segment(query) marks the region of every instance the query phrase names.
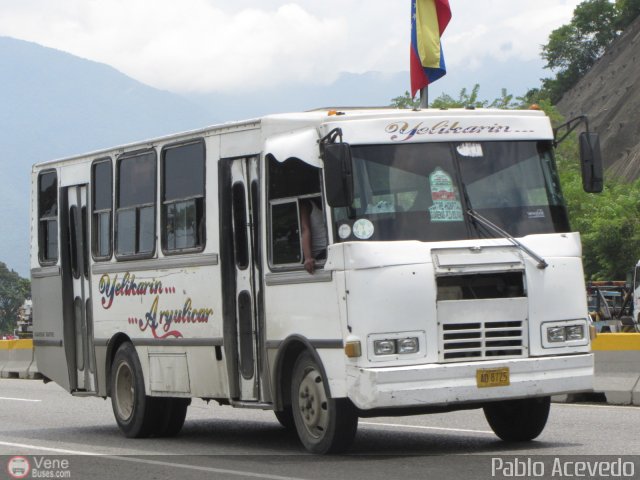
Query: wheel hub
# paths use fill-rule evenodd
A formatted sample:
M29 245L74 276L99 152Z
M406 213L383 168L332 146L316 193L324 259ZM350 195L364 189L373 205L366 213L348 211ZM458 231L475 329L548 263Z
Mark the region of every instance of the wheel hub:
M116 402L117 412L121 419L126 421L130 418L133 412L133 408L135 395L134 389L133 376L131 369L126 363L121 363L118 367L116 373L116 387L114 393Z
M328 420L327 399L323 383L322 376L315 369L311 369L304 377L299 386L299 407L302 421L305 427L311 435L317 438L323 435L327 431Z

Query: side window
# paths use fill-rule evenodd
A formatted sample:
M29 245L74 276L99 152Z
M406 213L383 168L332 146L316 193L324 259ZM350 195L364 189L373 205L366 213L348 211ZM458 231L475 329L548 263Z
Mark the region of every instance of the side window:
M298 205L297 199L273 200L270 209L272 230L271 231L272 235L271 259L274 266L280 265L301 264L302 260L302 248L301 244Z
M57 176L56 171L50 171L39 174L38 181L38 227L39 259L41 264L55 264L58 258L58 199Z
M270 154L267 158L268 170L268 186L270 234L269 243L270 263L273 268L297 267L301 268L306 256L312 256L316 264L321 263L326 257L327 234L322 207L322 200L320 184L321 170L294 158L279 162ZM304 214L311 217L303 221ZM310 227L310 232L304 229Z
M111 230L112 232L113 176L112 163L111 159L103 159L95 162L92 167L92 184L93 188L92 207L92 249L93 255L96 260L107 260L111 258L112 252L112 241Z
M200 142L168 147L163 150L162 157L162 241L163 251L167 253L179 253L185 251L202 251L205 244L205 151L204 142Z
M156 193L156 156L155 151L149 151L123 156L118 160L117 169L118 186L116 212L116 255L121 258L132 257L152 256L155 250L155 215Z

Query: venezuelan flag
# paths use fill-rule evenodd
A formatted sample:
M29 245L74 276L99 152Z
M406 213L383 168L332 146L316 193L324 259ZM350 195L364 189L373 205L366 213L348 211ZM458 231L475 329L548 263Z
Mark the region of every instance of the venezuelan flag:
M446 74L446 68L440 39L451 18L451 12L448 0L412 0L411 33L411 48L410 69L412 97L416 92L431 83L437 80Z

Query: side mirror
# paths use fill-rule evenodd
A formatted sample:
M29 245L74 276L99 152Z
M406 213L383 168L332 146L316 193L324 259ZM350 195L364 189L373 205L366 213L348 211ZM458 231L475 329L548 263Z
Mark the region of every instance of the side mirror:
M603 168L599 138L598 133L582 132L579 136L580 159L581 163L583 186L584 191L590 193L600 193L603 189Z
M329 143L324 145L322 154L324 163L325 187L326 200L329 206L334 207L350 207L353 202L354 192L353 181L351 152L349 144L345 143Z

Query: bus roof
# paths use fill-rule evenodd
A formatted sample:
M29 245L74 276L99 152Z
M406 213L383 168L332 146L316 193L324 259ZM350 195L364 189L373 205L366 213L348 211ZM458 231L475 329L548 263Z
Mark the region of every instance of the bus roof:
M529 118L538 124L546 115L540 110L511 110L466 108L462 109L426 109L420 110L398 109L390 107L329 107L304 112L272 114L257 118L211 125L201 128L114 146L85 153L36 163L33 167L34 171L61 163L71 162L89 157L96 158L141 149L149 148L159 144L165 144L191 137L208 136L247 130L263 129L263 137L275 135L310 127L320 128L322 125L360 121L387 121L408 122L412 119L421 119L442 120L452 118L461 119L517 119L521 122L527 122ZM546 132L541 138L545 138L550 135Z

